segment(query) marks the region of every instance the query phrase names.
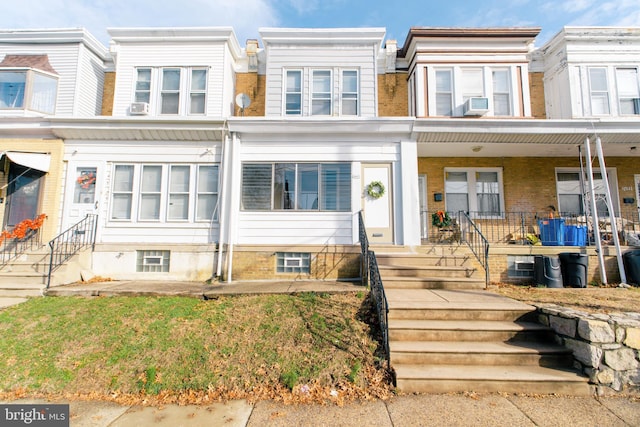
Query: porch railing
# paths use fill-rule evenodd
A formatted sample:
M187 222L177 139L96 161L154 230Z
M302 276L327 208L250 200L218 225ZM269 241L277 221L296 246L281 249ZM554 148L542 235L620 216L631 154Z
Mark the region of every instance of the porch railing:
M12 260L17 258L22 254L28 251L38 249L41 245L41 238L40 229L35 230L30 230L24 238L9 238L3 239L0 243L0 268Z
M461 211L458 216L458 222L460 230L461 241L467 244L485 271L485 284L489 285L489 267L488 263L489 253L489 241L483 234L475 223L466 212Z
M359 234L361 249L361 273L363 281L370 289L375 305L382 337L382 344L388 368L390 365L389 335L388 322L388 313L389 311L387 298L379 271L375 252L370 250L362 213L363 212L359 212Z
M52 273L67 260L82 249L91 246L93 250L95 243L95 239L97 228L97 215L93 214L88 214L85 218L63 232L49 242L50 250L50 260L46 287L49 288L51 281Z

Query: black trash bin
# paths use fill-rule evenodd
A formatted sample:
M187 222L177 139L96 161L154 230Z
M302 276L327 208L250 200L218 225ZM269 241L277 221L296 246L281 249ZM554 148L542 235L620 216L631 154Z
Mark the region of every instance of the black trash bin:
M562 288L563 286L559 258L539 255L534 256L534 280L536 285L543 285L550 288Z
M631 250L623 253L623 262L626 274L627 283L635 285L640 287L640 250Z
M588 256L589 255L577 253L560 253L559 255L563 281L563 285L566 287L587 288Z

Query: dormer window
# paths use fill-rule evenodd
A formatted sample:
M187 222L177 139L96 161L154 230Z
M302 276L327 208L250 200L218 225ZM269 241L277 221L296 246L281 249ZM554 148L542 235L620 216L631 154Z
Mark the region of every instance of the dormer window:
M358 116L360 112L360 88L359 71L355 69L345 69L334 67L332 68L315 69L309 68L284 70L283 77L284 81L283 88L283 114L289 116Z
M6 55L0 66L0 110L29 110L52 115L55 111L58 79L54 69L50 66L46 55Z

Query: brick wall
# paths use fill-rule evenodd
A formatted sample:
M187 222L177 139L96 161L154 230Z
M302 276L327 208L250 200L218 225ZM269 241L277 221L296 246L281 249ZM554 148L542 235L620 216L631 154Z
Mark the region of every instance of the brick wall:
M251 100L251 103L249 107L245 109L244 116L260 117L265 115L266 76L260 75L256 73L238 73L236 76L236 96L241 93L248 95ZM235 105L234 114L236 116L240 116L240 109Z
M532 116L537 119L546 119L546 112L544 90L544 83L543 81L544 73L540 72L533 72L529 74L531 109Z
M408 88L407 75L403 73L378 75L378 116L383 117L397 117L408 116Z
M249 247L235 246L233 254L233 265L232 280L271 280L275 279L294 280L321 280L354 279L359 278L360 262L359 246L308 247L273 246L265 247ZM311 253L311 274L295 273L276 273L276 267L277 261L276 252L306 252Z
M113 106L115 89L116 77L116 72L106 72L104 78L104 83L102 100L101 115L106 116L112 116L113 112Z
M60 213L63 182L63 142L60 140L36 140L8 139L2 141L2 149L8 151L16 151L46 153L51 153L51 159L50 170L42 179L41 190L38 213L45 213L48 217L43 226L42 231L42 239L44 243L58 234L58 226L60 222ZM0 187L4 186L8 181L8 174L9 168L8 161L5 156L4 163L0 163L5 168L1 169L5 172L0 174ZM3 202L0 206L0 224L4 224L4 217L7 204L6 189L1 191Z

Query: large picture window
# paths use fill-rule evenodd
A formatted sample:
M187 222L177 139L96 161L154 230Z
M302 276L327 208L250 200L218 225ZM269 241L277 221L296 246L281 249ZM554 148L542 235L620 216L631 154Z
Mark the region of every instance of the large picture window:
M242 175L242 210L270 210L325 211L351 211L351 165L347 163L280 163L250 164L243 164Z
M112 189L110 218L114 221L173 222L193 222L217 220L218 184L218 165L162 164L119 164L114 166Z

